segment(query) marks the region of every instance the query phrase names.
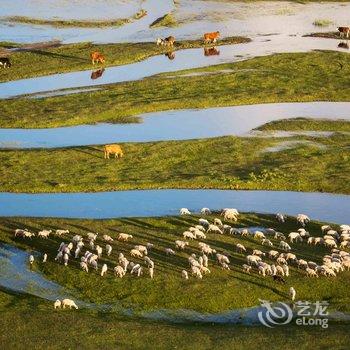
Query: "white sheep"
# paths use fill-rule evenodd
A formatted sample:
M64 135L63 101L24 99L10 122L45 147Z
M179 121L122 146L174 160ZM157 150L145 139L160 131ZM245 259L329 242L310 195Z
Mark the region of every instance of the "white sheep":
M283 233L279 232L275 232L274 237L276 239L282 240L286 240L286 237Z
M307 215L303 214L298 214L297 217L297 222L303 226L304 228L305 226L309 221L310 223L310 219Z
M98 233L94 233L90 232L86 234L88 235L87 236L88 240L93 240L95 241L97 239Z
M175 248L177 249L184 250L187 245L189 245L189 243L184 241L178 240L176 240L175 243Z
M101 271L101 276L103 277L106 273L108 269L107 264L103 264Z
M29 256L29 262L31 266L34 262L34 256L32 255Z
M242 244L238 243L237 245L236 243L236 247L237 251L241 253L246 252L246 248Z
M80 268L81 266L82 270L88 273L88 264L86 262L82 261L80 263Z
M294 302L296 295L296 289L295 291L294 287L290 287L289 292L290 297L292 301L293 302Z
M337 244L334 240L330 239L326 239L325 241L324 239L324 245L329 248L337 248Z
M74 301L70 299L64 299L62 300L62 304L63 310L66 306L69 307L71 309L73 307L76 309L78 309L78 307Z
M302 238L299 232L290 232L288 236L291 243L294 243L296 241L302 242Z
M254 236L254 238L260 239L264 239L266 238L263 232L259 231L255 231Z
M184 231L182 235L184 238L190 239L192 240L196 238L196 237L192 232L188 231Z
M221 215L225 218L223 219L229 221L227 220L237 221L238 219L239 213L237 209L231 208L226 208L222 210Z
M305 270L308 277L315 277L317 278L318 276L315 270L311 269L312 268L307 267L306 270Z
M214 220L214 225L222 227L223 225L222 221L220 219L216 218Z
M252 267L246 264L243 264L242 267L244 272L249 273L250 273Z
M278 255L279 257L279 252L275 250L270 250L268 253L269 258L272 259L277 259Z
M67 266L69 261L69 255L66 253L64 253L63 256L63 260L64 266Z
M222 254L218 254L220 253L216 254L216 256L218 263L222 265L222 263L230 264L230 261L228 257Z
M64 234L68 234L71 232L68 230L57 229L55 232L55 233L56 236L60 236Z
M289 266L284 264L283 266L282 264L282 267L284 271L284 275L287 277L289 277Z
M143 256L143 255L140 251L136 249L132 249L130 252L130 255L133 257L142 258Z
M285 241L281 241L279 245L279 248L282 249L286 251L290 251L291 249L290 245L286 242Z
M286 219L285 215L281 214L282 213L278 213L276 214L276 218L280 223L284 223Z
M208 220L201 218L199 220L199 225L205 228L206 229L208 228L210 224Z
M143 255L148 255L148 252L146 246L142 245L135 245L134 248L135 249L139 250Z
M154 248L154 244L148 242L146 245L147 250L150 250Z
M98 268L98 265L96 260L92 260L89 262L93 269L94 268L97 272Z
M105 246L107 256L110 256L112 252L112 246L108 244L106 244L106 248Z
M201 269L195 266L192 266L191 269L191 274L195 277L201 279L203 278L203 276L200 270Z
M114 272L115 276L116 276L120 278L124 277L125 273L125 271L123 267L119 265L114 268Z
M149 274L151 279L153 279L154 275L154 268L153 267L149 267Z
M268 239L264 238L266 239L262 239L261 243L262 245L266 245L270 247L273 247L273 243Z
M196 229L193 233L195 235L196 239L205 239L207 238L205 234L201 231Z
M188 280L188 272L186 270L182 270L181 274L182 278Z
M203 266L208 267L208 256L205 254L202 255L203 262Z
M210 224L207 231L208 233L223 234L223 232L217 225L211 224Z
M110 235L104 234L103 236L103 240L107 242L113 242L114 240Z
M259 257L264 256L266 255L266 254L260 250L254 249L252 253L252 255L261 256Z
M145 262L149 268L154 268L154 262L147 256L145 256L144 259Z
M38 232L38 237L47 239L52 231L53 230L43 230Z
M129 234L124 233L120 233L118 236L118 240L120 241L127 242L128 240L133 238L133 236Z
M58 299L54 302L54 309L60 309L62 305L61 301Z
M250 255L246 256L247 263L250 265L256 265L256 267L261 260L262 260L259 256L253 255Z
M165 248L164 250L166 255L175 255L176 254L174 250L170 248Z
M45 253L44 253L42 262L45 263L47 262L47 257L49 256Z
M98 245L96 245L95 249L99 259L100 257L101 259L103 248Z
M201 209L200 213L203 215L210 215L211 213L210 209L205 207Z
M180 215L191 215L191 212L186 208L181 208L180 211Z

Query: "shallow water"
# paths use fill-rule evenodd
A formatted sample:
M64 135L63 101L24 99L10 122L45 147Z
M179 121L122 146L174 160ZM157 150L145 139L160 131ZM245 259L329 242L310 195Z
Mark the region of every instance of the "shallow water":
M58 217L77 218L102 218L125 217L153 217L171 215L178 215L180 207L187 207L192 211L198 212L202 207L208 207L214 210L219 210L225 207L236 207L239 211L269 213L283 212L289 215L296 215L301 212L309 215L312 219L343 224L349 222L350 212L350 196L324 193L312 193L281 191L250 191L216 190L136 190L132 191L100 192L94 193L64 193L44 194L0 193L0 216Z
M0 29L2 40L22 42L46 41L55 38L68 42L90 41L107 43L112 42L130 42L149 41L159 36L175 35L179 39L201 37L203 32L220 30L224 36L239 35L247 35L253 37L274 33L280 33L286 35L299 35L314 31L328 31L339 26L346 25L349 18L350 4L332 2L299 4L281 1L235 2L231 3L199 0L182 0L174 7L173 0L148 0L141 6L148 11L148 15L140 20L119 28L103 28L97 30L93 28L55 28L47 26L21 25L9 25L4 22L0 22ZM95 9L96 0L93 0L92 5L81 8L74 3L62 6L57 11L57 16L67 18L111 18L114 14L113 9L118 8L118 17L123 17L132 11L131 7L119 6L119 2L112 4L108 1L103 1L99 9ZM55 6L48 7L35 13L31 4L35 4L35 0L30 0L28 8L18 6L19 0L15 0L14 6L8 6L0 9L0 16L15 14L20 15L33 15L44 18L50 18L54 13ZM174 10L174 16L181 24L175 28L149 28L149 24L159 17ZM331 20L334 24L329 27L313 27L314 19L324 19ZM63 2L63 0L50 0L50 4ZM63 11L64 8L70 8L67 12ZM6 0L5 4L13 1ZM93 5L94 11L89 10Z
M7 82L0 84L0 98L8 98L24 94L28 94L70 88L75 88L138 80L158 74L168 72L174 72L179 70L197 68L224 63L246 60L253 57L269 55L275 53L300 52L306 52L317 49L330 50L343 50L337 46L337 41L332 39L301 37L292 37L276 36L273 40L266 42L261 38L256 39L256 41L250 43L233 45L225 45L220 47L220 55L208 56L203 56L203 48L182 50L176 51L176 57L173 61L162 55L154 56L140 62L119 66L109 67L99 79L91 80L91 71L80 71L76 72L59 74Z
M103 144L114 142L141 142L206 138L223 136L228 135L247 136L250 131L268 122L288 118L304 117L311 118L328 118L333 120L350 119L350 102L312 102L308 103L285 103L249 105L203 109L199 110L185 110L158 112L142 115L143 122L136 124L106 124L86 125L70 127L45 129L0 129L0 148L45 148ZM282 132L280 136L288 136Z

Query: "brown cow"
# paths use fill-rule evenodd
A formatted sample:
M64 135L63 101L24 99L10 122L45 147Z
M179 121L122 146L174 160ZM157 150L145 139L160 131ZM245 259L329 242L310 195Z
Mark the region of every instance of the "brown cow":
M99 63L104 64L105 62L105 58L100 52L96 51L94 53L93 51L90 55L91 60L93 65L95 65L95 63Z
M204 47L204 55L207 56L220 55L220 50L219 50L215 47L208 47L210 48Z
M102 68L92 72L91 75L91 79L94 80L100 78L103 74L105 70L106 69Z
M173 46L175 42L175 37L173 36L168 36L170 37L166 37L164 40L164 45L169 46Z
M207 33L204 34L204 42L207 43L215 43L220 36L220 32L218 31L215 32Z
M348 39L350 32L350 27L338 27L339 34L341 37L346 36Z
M341 41L338 45L338 48L349 49L349 44L346 42Z
M114 144L110 144L112 145L105 145L104 148L104 157L105 159L109 159L110 158L109 156L110 154L114 154L115 156L115 158L119 158L123 157L123 152L120 146L121 145Z

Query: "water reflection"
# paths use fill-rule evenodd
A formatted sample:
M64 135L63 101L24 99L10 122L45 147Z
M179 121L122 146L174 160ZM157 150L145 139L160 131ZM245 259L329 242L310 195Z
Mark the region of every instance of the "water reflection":
M348 41L340 41L337 47L339 48L348 49L349 49L349 45Z
M215 47L204 47L204 56L213 56L220 55L220 50Z
M170 51L166 53L165 52L165 56L170 60L176 59L175 58L175 53L174 51Z
M91 75L91 79L94 80L99 78L102 77L102 76L105 71L105 69L103 68L92 72Z

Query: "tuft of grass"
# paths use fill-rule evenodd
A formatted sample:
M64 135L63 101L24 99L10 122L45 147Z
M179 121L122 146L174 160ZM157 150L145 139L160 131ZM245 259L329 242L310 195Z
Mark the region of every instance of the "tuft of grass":
M323 27L327 27L333 24L334 23L330 20L326 19L316 19L313 23L314 26Z
M178 24L172 13L168 13L161 17L160 17L153 22L149 25L150 28L165 27L176 27Z
M331 137L314 139L309 137L291 139L314 141L295 144L294 148L272 153L263 151L290 139L225 137L197 140L122 144L125 156L120 160L111 159L106 161L103 157L103 150L101 146L89 147L77 147L58 149L20 150L6 150L0 152L0 190L12 192L87 192L138 189L178 188L189 189L205 188L234 189L286 190L343 193L350 194L349 136L341 134L336 134Z

